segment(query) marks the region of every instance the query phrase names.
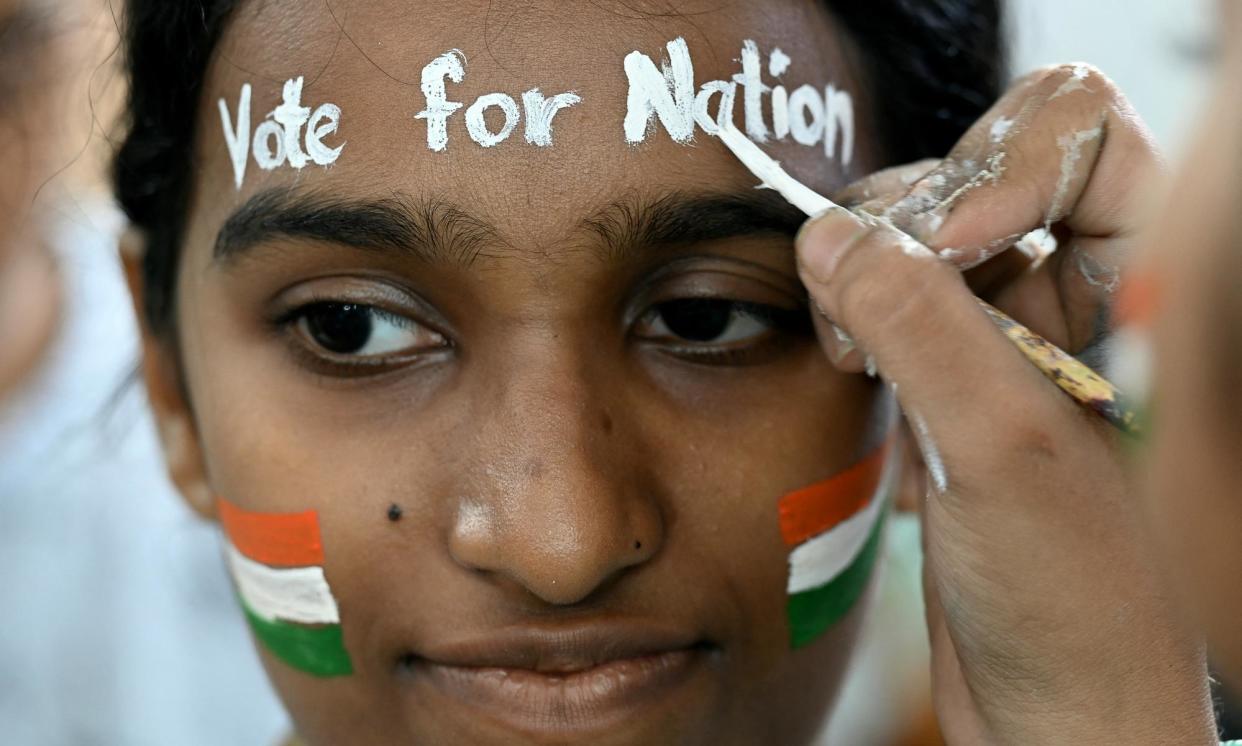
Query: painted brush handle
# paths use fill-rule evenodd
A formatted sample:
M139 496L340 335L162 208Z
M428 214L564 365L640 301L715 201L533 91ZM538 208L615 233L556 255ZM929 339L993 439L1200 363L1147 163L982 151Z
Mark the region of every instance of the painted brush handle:
M1060 388L1077 401L1093 410L1121 431L1135 438L1141 438L1143 433L1137 411L1126 403L1124 396L1117 388L1089 367L985 301L977 299L978 303L998 327L1033 364Z

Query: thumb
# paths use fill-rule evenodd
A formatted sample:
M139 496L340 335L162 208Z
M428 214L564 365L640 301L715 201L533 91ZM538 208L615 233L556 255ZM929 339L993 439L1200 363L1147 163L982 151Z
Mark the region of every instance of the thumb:
M956 269L918 242L880 219L834 207L804 226L796 242L800 276L820 309L868 354L883 378L897 387L897 396L922 442L925 458L929 440L957 453L991 443L1000 418L1029 417L1033 426L1073 408L1061 397L1048 397L1052 386L1009 342L986 315Z

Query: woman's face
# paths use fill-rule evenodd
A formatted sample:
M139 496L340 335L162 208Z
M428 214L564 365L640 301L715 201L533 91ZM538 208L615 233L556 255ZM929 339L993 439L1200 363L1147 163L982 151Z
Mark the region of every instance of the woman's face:
M1181 172L1168 210L1148 242L1151 267L1159 278L1159 311L1155 330L1156 362L1152 508L1158 538L1165 543L1191 606L1208 630L1221 670L1234 686L1242 686L1242 639L1237 632L1242 610L1238 581L1242 560L1242 505L1238 485L1242 483L1242 463L1237 448L1242 430L1236 388L1242 381L1242 294L1242 257L1239 253L1242 222L1238 208L1242 186L1242 8L1228 1L1223 28L1224 58L1214 100L1205 117L1190 157Z
M780 80L788 87L832 84L855 95L859 136L851 169L787 138L769 147L800 178L827 192L875 165L865 104L831 20L813 3L682 3L678 13L640 3L454 2L247 3L220 42L200 108L195 190L177 285L178 360L187 406L163 411L164 425L191 416L196 467L178 471L183 489L211 493L252 514L316 513L326 574L353 673L312 676L263 645L264 662L306 741L313 744L541 742L587 739L597 743L796 743L811 738L828 710L857 632L859 605L811 643L793 650L787 613L789 566L776 506L782 496L845 471L884 441L885 408L871 380L835 371L816 343L790 245L800 218L764 189L710 136L677 145L660 126L636 147L625 142L626 54L638 49L659 63L669 40L687 38L698 83L738 75L743 39L757 40L769 86L768 55L778 45L794 62ZM323 133L326 147L344 147L331 167L259 169L251 157L239 190L217 101L223 99L235 129L242 85L252 84L251 130L280 103L284 80L305 76L301 106L339 105L339 131ZM487 149L471 141L464 119L480 95L502 91L517 101L536 86L548 97L573 90L583 102L555 115L552 146L538 148L523 137L526 113L511 138ZM446 82L446 100L465 104L448 117L444 151L429 150L422 68L454 48L466 59L462 82ZM503 114L493 107L486 126L499 131Z

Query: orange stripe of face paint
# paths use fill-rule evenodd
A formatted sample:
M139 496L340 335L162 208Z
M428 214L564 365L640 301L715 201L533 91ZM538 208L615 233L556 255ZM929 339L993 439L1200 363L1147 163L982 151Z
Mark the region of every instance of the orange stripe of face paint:
M1154 272L1135 270L1124 278L1113 312L1113 316L1116 326L1131 326L1146 328L1150 326L1159 308L1161 299L1161 289L1160 284Z
M782 536L788 546L795 546L834 527L867 506L879 486L888 447L883 445L865 459L849 469L827 480L791 493L781 498L778 509Z
M225 532L239 552L250 559L270 566L283 567L301 567L324 564L324 556L316 511L291 514L271 514L246 511L221 498L217 500L219 516Z

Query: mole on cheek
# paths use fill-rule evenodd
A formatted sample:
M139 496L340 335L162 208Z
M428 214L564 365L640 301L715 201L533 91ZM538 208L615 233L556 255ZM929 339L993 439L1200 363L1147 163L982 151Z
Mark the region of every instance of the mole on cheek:
M400 521L403 516L403 509L398 505L394 503L389 506L386 514L389 521L394 523Z

